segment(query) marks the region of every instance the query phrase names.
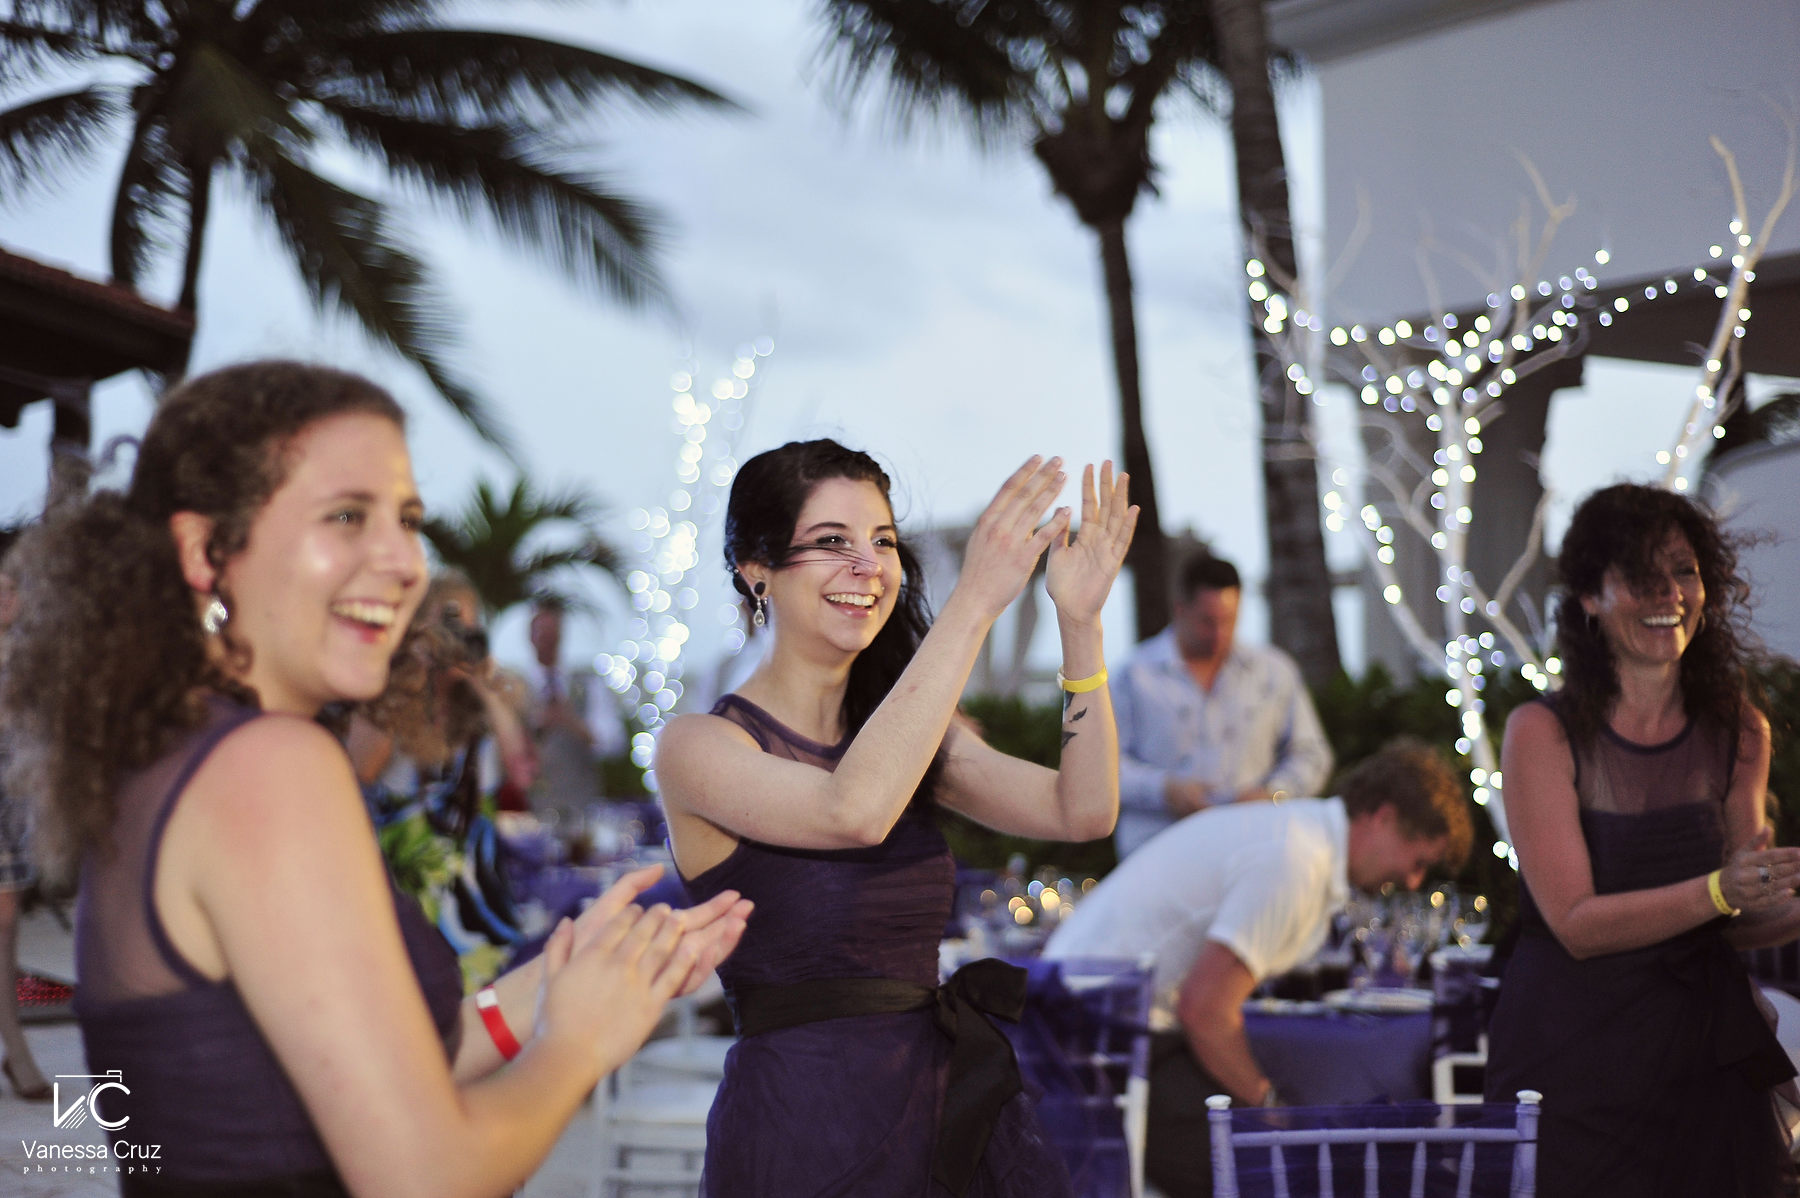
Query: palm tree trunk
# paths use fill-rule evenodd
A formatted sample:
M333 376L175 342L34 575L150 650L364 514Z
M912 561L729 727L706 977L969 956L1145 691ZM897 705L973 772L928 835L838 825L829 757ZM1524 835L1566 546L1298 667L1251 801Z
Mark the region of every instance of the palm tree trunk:
M1136 531L1125 561L1132 572L1136 631L1140 640L1158 633L1170 619L1167 551L1159 517L1152 463L1144 430L1132 283L1122 218L1105 220L1094 226L1099 239L1119 399L1123 445L1123 467L1130 475L1130 496L1140 509Z
M1272 640L1293 655L1310 685L1321 685L1341 668L1331 593L1331 582L1323 547L1316 459L1309 434L1309 402L1293 390L1263 327L1264 312L1252 301L1250 315L1263 430L1263 466L1269 563L1267 590ZM1261 0L1214 0L1213 8L1233 100L1231 131L1236 156L1240 214L1250 243L1277 276L1297 278L1283 147L1269 74L1267 36Z

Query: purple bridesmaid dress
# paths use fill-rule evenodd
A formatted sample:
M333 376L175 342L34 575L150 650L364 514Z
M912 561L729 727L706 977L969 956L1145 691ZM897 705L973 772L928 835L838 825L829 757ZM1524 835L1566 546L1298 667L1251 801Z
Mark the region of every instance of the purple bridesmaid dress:
M748 1036L733 1046L710 1118L703 1194L717 1198L797 1198L856 1195L860 1198L933 1198L949 1192L931 1177L939 1110L944 1101L950 1043L929 1010L833 1018ZM719 971L728 996L756 987L839 978L888 978L930 987L938 982L937 946L952 907L954 866L947 844L927 813L914 809L903 815L883 844L867 849L812 851L742 841L726 860L686 882L697 903L732 888L757 904L741 945ZM1067 1198L1071 1190L1066 1169L1043 1135L1027 1098L1021 1093L1005 1104L964 1198ZM727 694L712 711L746 729L768 753L832 770L849 743L827 746L800 736L748 701Z

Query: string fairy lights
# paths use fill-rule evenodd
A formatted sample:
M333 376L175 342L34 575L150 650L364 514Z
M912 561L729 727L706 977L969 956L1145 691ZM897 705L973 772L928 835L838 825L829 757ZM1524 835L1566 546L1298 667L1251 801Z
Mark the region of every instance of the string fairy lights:
M740 650L745 640L736 603L718 597L718 583L694 576L700 565L699 545L703 530L719 518L738 465L732 441L744 426L744 410L763 364L774 352L773 340L766 336L739 347L730 371L699 393L693 369L677 371L671 381L671 432L677 443L674 471L676 484L665 505L635 508L629 515L635 564L624 577L634 615L616 652L597 655L595 671L626 704L635 727L629 755L654 793L653 757L656 735L683 694L684 650L691 637L694 615L708 602L718 602L729 652Z
M1739 345L1751 316L1747 291L1775 223L1795 190L1794 149L1779 196L1757 236L1750 236L1742 187L1731 155L1714 139L1730 175L1737 209L1729 241L1711 246L1710 259L1731 264L1724 278L1713 264L1607 295L1597 275L1585 265L1553 279L1538 276L1553 232L1571 207L1550 205L1536 256L1519 281L1493 289L1475 313L1441 312L1420 327L1405 319L1372 329L1360 324L1328 326L1295 292L1295 280L1273 278L1268 265L1254 255L1245 263L1248 296L1262 308L1262 325L1296 394L1323 406L1327 381L1349 386L1364 429L1385 452L1372 448L1359 477L1345 465L1334 468L1322 500L1326 529L1354 536L1399 631L1424 664L1444 677L1446 702L1460 714L1456 751L1467 759L1474 801L1488 809L1498 834L1491 851L1517 868L1504 810L1503 779L1487 724L1484 692L1494 672L1514 666L1539 692L1556 687L1562 664L1507 612L1540 546L1549 493L1539 502L1521 554L1491 594L1468 568L1468 537L1477 515L1474 497L1486 423L1500 415L1507 391L1538 371L1584 351L1593 326L1606 327L1649 304L1705 289L1722 305L1689 413L1672 449L1658 454L1669 488L1685 491L1707 440L1720 434L1727 398L1739 378ZM1416 534L1406 544L1431 554L1437 584L1416 595L1402 583L1398 563L1405 550L1396 528ZM1428 628L1424 613L1434 607L1442 620L1441 637ZM1354 501L1352 482L1377 493L1376 500ZM1605 268L1612 256L1603 248L1593 254L1593 265Z

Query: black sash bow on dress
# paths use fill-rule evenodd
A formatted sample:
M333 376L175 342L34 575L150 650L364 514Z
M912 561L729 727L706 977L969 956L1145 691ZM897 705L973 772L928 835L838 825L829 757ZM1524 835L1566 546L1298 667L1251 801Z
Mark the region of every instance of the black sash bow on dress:
M1026 993L1026 971L991 958L964 965L940 988L883 978L836 978L783 985L743 987L730 996L737 1033L745 1037L834 1018L933 1009L937 1025L952 1042L945 1096L938 1120L932 1177L959 1198L968 1190L1005 1103L1022 1090L1022 1080L1011 1044L986 1016L995 1015L1016 1022L1023 1012Z

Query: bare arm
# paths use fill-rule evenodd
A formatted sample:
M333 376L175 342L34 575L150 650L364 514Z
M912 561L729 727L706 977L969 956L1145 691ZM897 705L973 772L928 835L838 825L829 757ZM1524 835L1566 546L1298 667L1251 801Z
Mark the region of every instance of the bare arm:
M169 825L155 898L178 948L209 976L230 977L297 1090L348 1187L357 1195L490 1195L514 1188L535 1168L595 1081L633 1053L695 963L697 945L685 944L681 926L662 908L647 913L626 905L577 949L573 927L560 928L546 954L544 997L533 1034L513 1066L459 1088L422 1000L393 915L392 899L344 752L322 730L306 721L273 717L253 721L224 740L190 783Z
M1565 949L1578 959L1652 945L1717 918L1704 875L1656 888L1597 896L1579 819L1572 752L1558 720L1548 708L1534 702L1518 708L1508 721L1502 753L1505 799L1523 875L1544 918ZM1791 898L1795 878L1800 875L1800 849L1760 849L1761 816L1743 809L1752 799L1750 785L1741 778L1727 799L1727 835L1754 837L1735 849L1720 879L1727 902L1749 914L1771 909ZM1765 891L1758 871L1769 868L1773 884Z
M669 809L678 858L689 872L699 857L690 850L705 825L727 838L748 838L795 847L827 849L880 843L904 811L944 737L982 641L999 613L1020 593L1045 549L1067 529L1068 514L1060 511L1040 529L1037 522L1063 482L1056 459L1041 464L1034 458L1008 479L976 525L958 584L906 669L831 772L764 754L746 734L721 718L691 714L672 722L659 739L656 763L662 798Z
M1226 946L1210 939L1202 948L1179 991L1177 1014L1189 1045L1199 1062L1228 1090L1235 1103L1242 1105L1263 1105L1273 1088L1252 1054L1245 1029L1242 1008L1257 983L1247 966Z

